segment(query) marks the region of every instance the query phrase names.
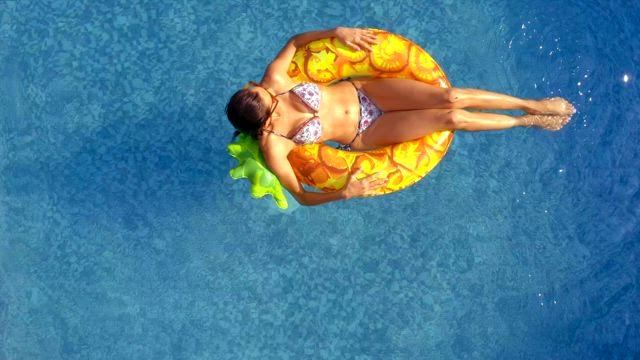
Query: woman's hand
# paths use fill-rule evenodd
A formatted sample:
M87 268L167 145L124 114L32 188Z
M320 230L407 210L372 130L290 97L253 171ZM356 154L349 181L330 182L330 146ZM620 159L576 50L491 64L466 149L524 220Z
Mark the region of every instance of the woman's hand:
M379 179L375 179L373 178L379 174L377 173L372 174L360 179L356 179L356 176L362 172L361 168L357 169L357 170L350 174L346 184L341 190L343 193L346 199L354 197L358 197L373 194L373 191L382 187L386 186L388 180L387 178Z
M336 37L341 41L356 51L360 51L361 47L373 52L371 45L377 44L376 37L371 30L357 28L337 27L335 30Z

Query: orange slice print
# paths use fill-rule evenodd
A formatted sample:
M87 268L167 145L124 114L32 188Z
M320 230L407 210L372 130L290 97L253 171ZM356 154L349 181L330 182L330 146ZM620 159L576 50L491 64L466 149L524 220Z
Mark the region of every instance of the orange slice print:
M386 72L397 72L407 66L408 60L408 52L410 43L404 39L388 33L380 33L377 38L379 42L379 44L372 45L373 51L370 55L371 63L377 69Z
M327 83L338 78L334 67L332 65L336 59L336 54L325 49L325 50L308 54L305 60L306 75L315 82L322 83Z
M438 85L437 76L439 69L432 57L420 48L412 46L410 50L409 61L409 65L411 72L417 79L432 85Z

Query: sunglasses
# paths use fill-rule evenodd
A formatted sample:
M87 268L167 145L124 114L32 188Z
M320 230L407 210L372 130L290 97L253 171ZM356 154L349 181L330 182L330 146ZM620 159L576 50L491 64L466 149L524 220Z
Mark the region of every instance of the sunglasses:
M264 89L268 91L266 92L271 96L272 102L272 106L270 111L268 115L264 120L269 119L275 110L279 102L276 96L272 94L272 93L262 86L252 81L250 81L244 87L243 89L249 89L253 87L259 87Z

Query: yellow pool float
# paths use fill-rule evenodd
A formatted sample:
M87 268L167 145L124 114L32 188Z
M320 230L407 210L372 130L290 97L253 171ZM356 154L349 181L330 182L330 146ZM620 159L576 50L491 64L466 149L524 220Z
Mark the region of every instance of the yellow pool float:
M299 181L314 188L324 191L335 191L343 188L353 168L362 168L362 176L378 173L389 180L386 187L378 189L372 196L398 191L415 183L432 170L440 161L447 151L453 138L453 131L443 131L430 134L418 139L369 151L343 151L324 144L298 145L289 153L288 158ZM395 78L413 79L435 86L446 88L450 87L450 83L439 66L428 53L415 43L399 35L376 29L370 29L376 35L378 43L372 46L373 51L354 51L335 37L313 41L298 49L289 67L288 74L296 82L312 81L324 86L348 77ZM281 208L287 206L279 183L255 186L257 181L253 180L252 193L255 198L268 193L272 194ZM263 174L248 175L244 169L238 146L233 149L231 144L228 151L240 161L240 165L231 171L232 177L263 178L274 179ZM269 189L274 186L280 189Z

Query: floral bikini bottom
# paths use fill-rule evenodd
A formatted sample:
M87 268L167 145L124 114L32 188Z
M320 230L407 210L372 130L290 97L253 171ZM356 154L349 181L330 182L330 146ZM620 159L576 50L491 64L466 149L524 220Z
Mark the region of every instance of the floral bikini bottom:
M365 131L383 112L379 108L370 98L366 96L362 90L358 88L354 82L349 79L346 79L343 81L347 81L353 85L357 92L359 100L360 106L360 118L357 133L350 143L341 145L338 148L342 150L351 150L351 145L361 133Z

